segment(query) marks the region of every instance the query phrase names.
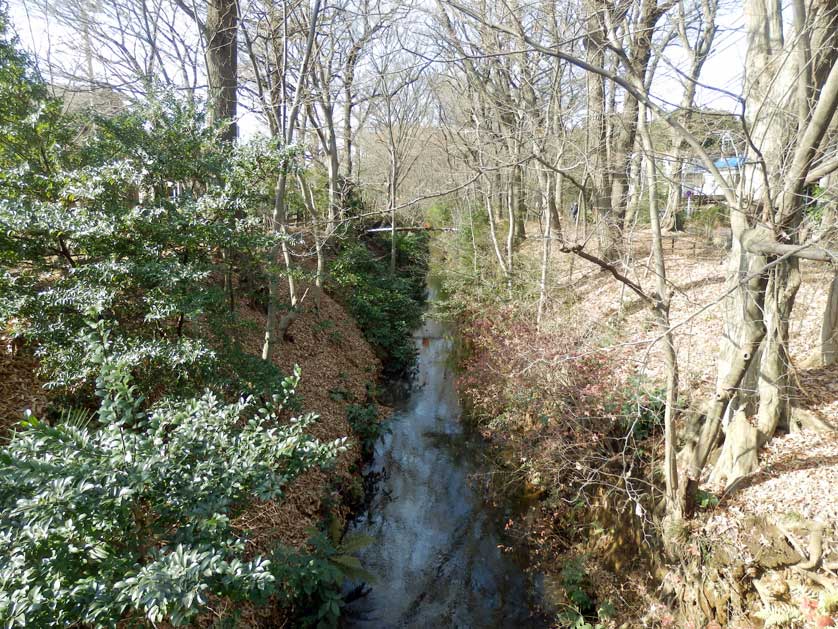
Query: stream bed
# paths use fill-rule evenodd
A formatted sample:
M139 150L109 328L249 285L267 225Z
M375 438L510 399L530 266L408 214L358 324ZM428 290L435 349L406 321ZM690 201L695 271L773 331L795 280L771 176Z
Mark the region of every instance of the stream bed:
M352 602L345 611L345 626L382 629L401 627L477 628L490 627L548 627L538 613L535 589L512 554L501 552L496 513L486 506L469 479L480 470L470 438L464 434L453 374L449 359L453 344L442 325L429 319L414 335L418 350L418 367L408 401L390 420L391 432L378 441L369 472L381 475L370 509L353 523L351 532L369 535L376 540L358 554L365 569L378 577L367 594Z

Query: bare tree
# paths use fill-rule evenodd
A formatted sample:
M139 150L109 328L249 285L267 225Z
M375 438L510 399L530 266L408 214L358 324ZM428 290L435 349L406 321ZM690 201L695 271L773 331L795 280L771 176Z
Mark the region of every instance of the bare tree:
M633 100L661 118L691 148L723 190L730 209L734 240L729 276L727 326L720 351L718 380L715 395L694 416L682 455L684 473L679 475L678 501L680 510L689 513L703 468L721 433L723 416L730 418L725 445L716 473L729 483L754 468L757 447L771 436L789 407L788 321L798 282L797 259L830 260L835 254L812 243L797 242L807 184L838 169L838 163L822 157L822 143L838 105L838 56L835 45L837 11L826 3L794 4L796 35L787 42L783 37L783 9L780 5L753 0L746 4L749 18L749 59L747 68L745 125L751 142L748 189L760 191L755 203L732 190L699 140L651 98L643 83L643 64L622 63L629 76L556 47L543 46L520 23L516 26L495 22L460 3L447 3L479 25L512 35L543 54L555 56L621 87ZM758 427L745 426L747 395L740 395L740 386L751 364L759 364ZM642 60L654 14L666 5L653 7L644 3L639 14L646 31L636 39ZM574 246L573 251L593 261L593 256ZM618 270L606 263L602 265L620 280ZM606 33L614 32L605 16L603 20ZM634 283L622 276L629 286ZM819 159L822 165L812 168Z
M679 107L683 125L689 128L693 113L693 107L698 84L702 69L712 49L717 29L716 18L719 4L718 0L698 0L690 7L686 7L684 2L679 2L675 25L681 46L688 56L688 70L682 75L684 88ZM678 228L677 219L682 200L682 190L683 168L688 146L678 133L671 131L671 143L669 156L667 204L663 221L665 230L672 230Z
M280 12L270 3L257 7L251 7L252 13L242 20L242 32L249 58L256 92L273 136L287 149L294 146L300 126L307 80L309 79L321 15L321 0L314 0L311 7L283 5ZM269 274L269 294L267 320L262 356L263 360L270 361L277 341L285 338L289 327L298 315L302 298L298 293L293 267L287 211L287 189L291 164L287 159L278 173L274 196L274 205L268 220L269 229L278 239L278 243L272 248L270 264L275 265L282 257L289 288L289 308L278 322L281 274L274 268ZM292 90L288 89L296 77ZM296 50L296 61L291 57Z
M414 59L404 54L392 53L376 61L376 68L380 97L377 109L370 118L370 124L379 142L386 147L387 160L386 193L387 212L390 216L391 238L390 272L395 275L397 259L396 228L400 186L418 159L418 143L428 122L425 107L429 91L423 75L426 64L417 65ZM384 45L395 46L395 38L384 39Z
M183 0L69 0L58 2L47 0L22 0L36 11L62 25L68 33L82 33L82 44L80 48L74 38L57 38L51 64L55 79L75 88L103 88L138 96L148 95L161 85L195 94L205 88L203 31L194 28L195 3Z
M724 449L714 471L715 479L729 483L755 469L757 448L772 436L778 425L789 421L791 394L788 324L799 283L798 259L802 258L829 261L835 256L811 243L799 243L806 188L815 171L814 162L822 156L822 143L838 106L838 50L835 45L838 11L828 3L793 3L794 36L786 41L783 32L783 18L789 7L753 1L746 3L749 42L746 79L746 122L751 140L742 204L730 207L733 242L729 271L731 286L726 311L726 330L720 352L716 397L704 407L704 422L696 443L690 447L689 479L695 487L714 443L723 429L726 435ZM757 370L757 394L740 391L740 386L750 369ZM747 422L747 412L756 404L757 426Z

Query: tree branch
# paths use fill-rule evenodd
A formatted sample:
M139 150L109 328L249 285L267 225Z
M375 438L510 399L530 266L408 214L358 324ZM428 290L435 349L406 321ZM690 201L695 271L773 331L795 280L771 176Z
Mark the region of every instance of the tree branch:
M572 253L598 266L602 269L609 272L616 279L622 283L638 295L643 300L652 305L657 305L657 300L646 294L640 286L618 271L616 267L608 262L584 251L583 245L579 244L569 246L563 243L558 250L564 253Z

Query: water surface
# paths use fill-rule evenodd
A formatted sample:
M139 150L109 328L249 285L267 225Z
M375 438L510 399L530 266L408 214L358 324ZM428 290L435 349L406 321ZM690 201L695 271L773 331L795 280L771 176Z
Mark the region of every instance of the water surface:
M415 335L419 355L414 387L407 403L391 421L392 432L377 443L370 471L383 474L369 513L356 520L352 530L372 536L376 541L359 553L363 566L378 577L368 595L352 603L347 610L347 626L376 628L415 627L463 628L547 626L530 610L535 608L526 577L512 556L499 550L501 542L496 525L497 516L484 505L469 478L479 470L460 421L460 410L448 357L453 346L441 325L429 319Z

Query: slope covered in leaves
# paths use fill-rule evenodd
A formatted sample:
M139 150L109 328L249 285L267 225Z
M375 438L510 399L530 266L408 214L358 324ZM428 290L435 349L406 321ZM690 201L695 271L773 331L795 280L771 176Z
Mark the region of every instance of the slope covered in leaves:
M304 375L297 390L303 410L317 413L321 419L309 429L312 435L324 441L353 435L352 429L346 417L349 404L365 402L374 390L380 374L381 365L355 322L337 302L324 293L319 309L306 308L291 327L291 340L283 343L277 352L273 362L285 373L289 373L298 365ZM281 505L256 508L242 520L242 524L255 531L257 544L273 537L288 545L300 547L309 536L309 530L318 524L332 505L339 510L334 515L340 519L346 518L346 507L337 494L353 486L358 490L361 449L357 439L352 439L349 448L339 455L332 471L313 469L296 480ZM252 331L245 334L241 340L244 348L253 355L260 355L265 318L258 310L241 310L241 317L253 324Z
M452 309L461 322L464 341L460 387L478 429L494 448L495 471L490 496L502 504L518 504L506 522L510 539L528 547L536 566L545 572L559 610L575 610L564 619L572 624L579 613L590 619L605 601L618 609L612 620L600 615L605 627L619 619L626 626L676 626L675 618L654 592L665 571L656 566L653 514L657 504L648 487L661 481L655 471L661 462L664 365L657 324L647 305L600 268L575 256L554 252L548 278L549 298L540 330L535 324L541 245L540 239L529 239L517 250L517 282L511 297L503 288L495 293L453 273L447 274ZM760 458L762 466L750 481L718 502L719 488L706 486L698 526L709 517L728 525L707 528L708 542L727 527L753 528L752 519L781 513L824 524L823 557L834 551L838 495L838 434L800 432L773 440ZM665 238L668 279L674 291L671 315L679 360L682 406L697 402L713 393L718 340L722 334L726 251L699 232ZM834 426L838 425L838 370L807 367L816 348L831 275L820 265L805 262L801 265L802 281L791 325L791 353L800 387L795 406ZM623 272L651 292L655 279L650 263L648 232L634 233L631 255ZM747 610L752 613L766 608L746 577ZM798 560L806 560L807 535L799 535L795 542L805 550ZM560 567L571 563L580 567L573 575ZM799 607L803 598L798 595L790 605Z

